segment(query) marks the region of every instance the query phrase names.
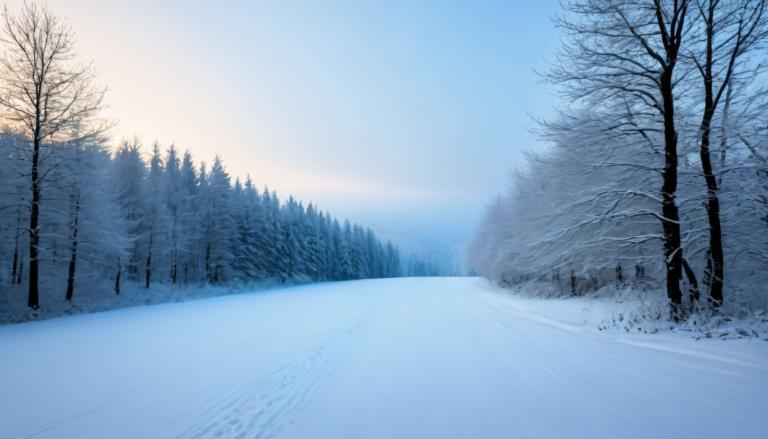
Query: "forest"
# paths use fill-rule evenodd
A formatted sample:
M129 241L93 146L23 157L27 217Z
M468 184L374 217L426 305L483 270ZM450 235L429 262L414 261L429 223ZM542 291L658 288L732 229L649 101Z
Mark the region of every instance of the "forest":
M630 286L664 292L672 319L680 321L692 315L768 309L764 285L768 279L768 102L766 69L768 34L768 1L684 0L671 2L580 0L567 3L556 22L564 39L544 78L555 87L562 102L555 116L538 121L536 131L549 145L547 151L529 154L527 163L513 172L509 190L491 203L469 250L470 263L479 274L506 286L529 282L545 286L554 295L579 295L606 287Z
M382 242L370 229L333 218L313 204L305 204L291 197L284 201L266 187L260 191L250 177L233 179L218 156L210 165L195 162L190 153L154 144L148 158L139 140L121 141L115 148L109 132L114 125L101 117L106 89L97 85L93 69L78 58L72 32L67 25L45 8L29 2L17 13L5 9L2 25L2 57L0 61L0 108L2 112L0 142L0 285L6 306L23 302L32 309L75 301L82 295L120 294L125 282L148 289L157 284L173 285L287 283L391 277L409 274L427 274L429 267L417 259L402 263L398 249L390 242Z

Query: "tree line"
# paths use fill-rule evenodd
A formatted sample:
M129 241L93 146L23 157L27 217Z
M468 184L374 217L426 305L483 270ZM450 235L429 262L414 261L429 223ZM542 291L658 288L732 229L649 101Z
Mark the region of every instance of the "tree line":
M149 288L156 283L170 284L340 280L401 276L402 270L399 252L391 242L383 242L368 228L335 219L312 204L305 205L291 197L283 201L269 189L258 190L250 178L233 181L218 156L211 165L196 165L190 153L155 144L147 161L137 140L123 142L113 151L109 149L108 126L99 117L105 89L95 86L92 68L78 61L71 30L46 8L28 2L16 13L5 8L0 33L3 53L0 59L0 107L4 129L0 135L0 285L8 291L26 291L27 305L34 310L41 305L40 292L72 301L78 291L107 287L120 294L122 283L133 282Z
M565 37L546 77L558 90L563 102L555 117L538 123L538 133L551 145L547 151L528 156L527 167L514 173L512 189L491 204L471 246L468 257L478 273L502 283L536 280L555 283L567 295L613 283L635 282L665 290L673 320L697 311L718 312L724 304L768 309L768 298L763 287L768 277L768 95L766 91L766 44L768 40L768 2L762 0L580 0L566 3L564 13L555 20Z

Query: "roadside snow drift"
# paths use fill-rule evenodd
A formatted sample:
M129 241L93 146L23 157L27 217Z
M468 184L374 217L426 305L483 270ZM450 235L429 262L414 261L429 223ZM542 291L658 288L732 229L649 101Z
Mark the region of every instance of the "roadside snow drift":
M564 437L607 438L768 438L768 342L757 338L738 340L699 340L673 334L641 335L598 331L594 326L578 323L578 302L560 301L558 306L514 297L475 278L412 278L323 284L176 304L142 307L0 327L0 435L4 438L166 438L177 437L268 438L526 438Z

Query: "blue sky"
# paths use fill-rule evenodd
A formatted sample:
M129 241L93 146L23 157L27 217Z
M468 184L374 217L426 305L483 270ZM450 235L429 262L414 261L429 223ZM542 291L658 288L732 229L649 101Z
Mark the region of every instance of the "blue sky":
M197 159L208 161L218 152L233 175L251 175L257 183L315 203L337 215L365 223L405 247L457 247L467 241L485 203L506 186L508 169L520 162L522 150L540 147L528 130L532 125L530 115L543 116L550 112L555 99L533 71L544 69L558 41L551 19L557 10L557 1L377 1L162 1L48 0L53 13L67 18L75 31L82 57L93 62L101 81L109 87L107 116L118 121L115 137L137 135L147 143L157 140L191 150Z

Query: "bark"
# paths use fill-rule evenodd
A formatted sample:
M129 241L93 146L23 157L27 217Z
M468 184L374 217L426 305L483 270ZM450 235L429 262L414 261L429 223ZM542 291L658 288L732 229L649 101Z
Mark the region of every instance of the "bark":
M644 278L644 266L641 264L636 264L635 267L635 278L639 280Z
M681 237L678 206L675 199L678 180L678 160L677 147L678 137L675 125L674 100L672 78L672 66L667 66L661 75L660 88L663 100L664 112L665 164L662 173L662 186L661 190L662 202L662 216L663 242L666 270L666 288L672 316L677 321L681 316L681 307L682 297L680 283L682 276L682 258Z
M73 296L76 268L78 241L78 234L79 214L80 206L79 197L75 199L74 214L71 235L71 251L68 272L66 296L67 301L71 302Z
M576 294L576 279L574 271L572 269L570 277L570 284L571 294L575 296Z
M727 84L726 98L722 114L722 122L720 132L719 165L722 169L725 165L728 146L728 131L730 107L733 97L733 89L731 83ZM722 185L722 174L718 179L718 185Z
M717 179L713 171L710 148L711 140L711 124L716 108L716 103L713 88L713 62L714 16L715 4L710 0L706 25L706 59L703 67L705 96L704 101L704 108L700 128L701 139L700 148L700 159L707 188L707 216L709 227L709 244L707 265L710 270L708 277L709 285L710 304L713 308L717 308L723 303L724 256L723 252L721 218Z
M150 288L151 280L151 266L152 252L153 238L153 234L154 233L150 232L150 237L145 269L145 288L148 289Z
M712 271L713 273L712 267L711 248L707 248L705 259L705 269L704 269L702 282L704 287L706 291L710 291L710 288L712 280Z
M39 176L40 140L36 133L33 143L33 148L31 174L31 205L29 231L29 274L28 297L28 307L34 309L39 309L39 263L38 259L39 245L39 218L41 194Z
M205 263L206 277L210 283L212 277L211 272L210 259L210 255L211 251L210 244L207 244L205 254Z
M690 266L687 259L683 258L683 267L690 286L689 292L691 302L693 303L699 300L700 296L697 279L694 270Z
M115 294L118 295L120 294L121 284L120 285L121 279L121 267L118 263L117 273L116 274L114 288Z
M21 283L16 280L20 278L17 276L18 272L19 256L19 233L17 230L14 243L14 249L12 259L12 269L11 280L13 284Z
M176 285L177 279L177 270L178 272L177 264L178 266L177 257L178 252L177 247L177 231L176 220L174 216L174 220L172 236L173 247L171 253L172 257L170 275L172 283Z
M139 281L139 268L138 243L135 243L132 249L131 254L128 265L128 274L130 278L136 281Z

